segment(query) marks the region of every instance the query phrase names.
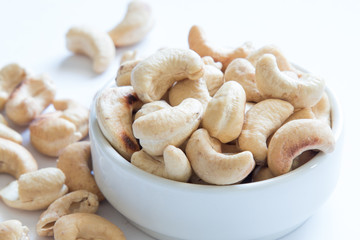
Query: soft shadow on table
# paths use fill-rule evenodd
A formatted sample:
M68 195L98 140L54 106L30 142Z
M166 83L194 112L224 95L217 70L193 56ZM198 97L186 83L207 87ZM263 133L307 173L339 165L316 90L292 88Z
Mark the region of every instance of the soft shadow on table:
M70 74L77 75L84 77L94 78L99 75L93 71L92 62L92 61L89 57L82 55L70 55L66 57L60 62L60 63L58 67L58 71L62 72L66 72Z

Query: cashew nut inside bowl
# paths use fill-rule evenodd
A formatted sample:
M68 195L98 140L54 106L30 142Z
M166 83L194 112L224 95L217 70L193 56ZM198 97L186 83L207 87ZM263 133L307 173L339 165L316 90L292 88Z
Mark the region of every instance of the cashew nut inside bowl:
M0 239L5 240L29 240L29 228L26 226L22 225L22 223L18 220L9 220L1 222L0 223Z

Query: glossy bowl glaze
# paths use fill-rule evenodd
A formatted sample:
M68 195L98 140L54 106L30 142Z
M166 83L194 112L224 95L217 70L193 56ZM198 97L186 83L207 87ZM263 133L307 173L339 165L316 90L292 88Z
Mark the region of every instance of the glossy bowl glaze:
M90 138L94 172L96 181L104 195L111 205L127 218L130 222L145 232L157 239L192 239L196 240L229 239L276 239L290 232L306 221L328 198L336 185L340 169L342 142L342 128L343 122L339 103L331 90L327 89L332 108L332 127L336 141L335 151L329 154L319 153L309 162L287 174L264 181L259 182L226 186L213 186L184 183L169 180L155 176L135 167L117 153L102 134L96 119L95 104L92 104L90 119Z

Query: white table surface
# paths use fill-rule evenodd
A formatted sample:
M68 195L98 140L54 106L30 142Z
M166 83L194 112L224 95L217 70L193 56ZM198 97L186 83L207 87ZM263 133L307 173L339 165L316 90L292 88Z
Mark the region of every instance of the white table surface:
M127 1L88 1L84 0L70 1L57 1L35 0L30 1L8 0L0 0L0 67L12 62L17 62L35 74L48 73L57 85L57 98L71 98L89 107L94 95L99 88L115 76L121 54L126 50L137 49L139 57L145 57L161 47L187 47L187 36L191 25L197 24L203 27L210 40L224 46L237 46L246 41L251 41L258 47L268 44L276 44L291 61L325 78L328 86L335 91L342 104L345 121L345 140L343 148L342 167L338 185L329 199L304 225L282 239L287 240L304 239L311 240L360 239L359 217L360 213L360 173L360 160L358 155L360 130L358 101L360 82L360 2L355 0L329 1L268 1L264 0L250 1L200 1L192 0L180 1L150 0L156 20L155 26L150 34L140 44L116 50L116 59L106 72L98 75L92 71L90 60L83 56L75 56L65 48L65 34L70 27L83 24L97 27L106 31L120 22L126 10ZM152 239L132 226L106 202L102 202L98 214L105 217L120 227L128 239ZM35 226L41 211L21 211L8 208L0 200L0 221L16 218L20 220L31 229L31 239L52 239L37 237L35 230ZM14 127L24 136L24 145L31 151L41 167L56 166L56 158L48 158L38 153L29 142L29 133L27 129ZM0 189L14 179L10 175L0 174Z

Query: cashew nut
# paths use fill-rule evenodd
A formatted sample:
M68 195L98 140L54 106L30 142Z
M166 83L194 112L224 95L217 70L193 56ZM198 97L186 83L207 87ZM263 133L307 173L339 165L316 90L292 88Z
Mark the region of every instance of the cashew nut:
M86 190L92 193L96 194L100 201L104 199L104 197L101 192L96 183L94 177L91 173L92 169L90 142L88 141L79 142L73 143L64 148L59 157L57 161L57 167L62 170L66 177L65 183L69 189L69 192L80 190Z
M260 102L256 104L250 109L248 111L245 116L245 120L242 131L238 139L238 144L239 148L243 151L251 151L257 164L260 165L264 165L266 160L267 152L268 150L266 142L267 138L280 127L285 120L292 114L294 109L292 105L285 101L277 99L268 99Z
M96 73L100 73L105 71L109 66L115 57L115 47L113 42L109 35L106 33L91 27L80 26L78 27L73 27L67 32L66 37L66 45L69 50L77 54L83 54L91 58L93 62L93 69Z
M2 138L7 139L19 144L22 144L23 139L22 138L21 134L20 134L8 126L6 121L4 122L0 120L0 138ZM0 115L2 118L3 116L0 113Z
M204 64L197 53L189 49L166 48L158 51L144 60L137 64L137 66L133 69L131 77L131 84L139 98L141 100L145 103L153 101L159 100L176 81L184 80L185 79L196 80L203 76L204 72Z
M174 86L170 88L169 95L169 101L172 106L176 106L180 104L184 99L189 98L193 98L199 100L202 104L204 110L205 110L207 105L211 99L211 98L208 91L207 85L204 79L202 78L201 78L197 80L189 80L189 79L177 82Z
M224 83L220 89L216 93L209 103L204 114L202 121L202 126L209 132L210 136L214 137L218 139L223 143L229 142L237 138L240 134L243 125L245 112L245 108L246 96L244 90L240 84L234 81L229 81Z
M118 70L117 75L115 80L117 86L130 86L131 84L131 73L132 71L139 62L141 62L140 58L139 60L130 60L125 62L121 64Z
M326 92L325 91L323 95L321 98L318 103L311 108L312 111L317 119L322 120L328 124L330 127L331 125L331 107L328 96Z
M131 162L134 165L143 170L158 176L177 181L186 182L188 181L192 173L191 166L186 156L182 150L172 145L168 145L164 150L163 157L153 157L148 154L143 150L136 152L132 155Z
M57 111L49 113L42 114L31 123L29 127L30 133L30 140L33 146L40 152L49 156L57 157L64 148L70 144L78 141L87 136L88 132L88 128L89 110L76 102L72 100L64 99L66 100L56 100L53 102L54 106Z
M6 139L0 138L0 172L8 173L18 179L22 174L37 170L38 166L36 161L28 150L21 145Z
M6 220L8 221L0 222L0 239L5 240L29 240L29 230L27 226L23 226L21 222L17 220Z
M272 173L276 176L289 172L293 163L293 159L304 151L316 149L328 153L334 151L335 140L331 129L328 124L324 123L323 121L310 119L300 119L291 121L284 125L276 131L269 145L267 160L268 165Z
M141 102L131 86L123 86L121 87L109 88L104 90L98 97L96 103L96 108L97 120L100 128L105 137L110 143L125 159L130 160L132 154L141 149L133 134L132 127L132 112L141 107Z
M0 110L3 110L4 106L10 95L17 86L18 85L26 78L27 74L25 70L17 64L9 64L5 66L0 70Z
M312 107L320 100L324 92L325 82L322 78L311 74L304 74L298 79L292 78L280 71L276 63L276 58L270 54L264 54L258 61L256 67L256 85L262 95L267 98L276 98L285 100L291 103L296 108Z
M259 91L256 86L255 73L255 67L247 60L243 58L238 58L236 59L235 59L230 63L226 69L224 76L225 77L225 81L236 81L241 84L245 91L246 95L246 100L249 102L259 102L263 100L264 99L261 95Z
M172 107L167 103L167 102L163 100L158 100L160 101L156 101L144 104L141 108L141 109L137 111L134 117L134 121L140 117L144 116L144 115L163 109Z
M147 153L154 156L158 156L162 155L165 148L169 145L173 145L179 147L199 126L203 112L202 105L198 100L191 98L187 98L178 106L167 108L150 113L135 120L132 126L135 137L140 140L140 144Z
M121 229L109 221L102 217L94 214L88 213L75 213L66 215L57 220L54 226L54 240L70 240L81 239L85 240L89 239L120 240L126 240L126 239Z
M50 205L40 216L36 226L36 231L39 236L53 236L54 234L53 229L56 221L63 216L74 213L78 212L83 213L94 213L98 210L99 202L97 196L94 194L85 190L79 190L74 192L69 193L59 198L52 203Z
M222 69L224 71L232 60L236 58L246 58L253 49L252 44L248 42L239 47L235 49L227 49L214 46L214 44L208 41L203 30L199 26L193 25L190 30L188 37L189 48L193 50L203 57L206 56L210 56L217 62L221 62L223 66Z
M63 195L67 193L68 189L65 184L65 176L60 169L56 168L45 168L22 174L19 179L12 182L0 191L0 195L5 204L11 207L19 209L28 210L38 210L46 208L55 200Z
M32 120L39 116L44 109L51 104L55 96L56 89L54 84L52 80L46 75L41 75L38 77L31 77L24 80L20 86L14 90L7 102L5 106L6 116L12 121L18 125L24 126L29 124Z
M198 129L191 136L186 147L186 154L195 173L203 180L209 183L220 185L231 184L241 181L249 175L255 166L255 162L251 153L252 152L247 151L235 154L222 154L214 149L213 145L217 145L221 147L221 142L211 137L205 129Z
M125 16L123 20L109 32L109 34L113 41L116 47L128 46L139 42L148 34L154 25L154 21L150 5L145 2L141 1L131 1L128 5L127 11Z

